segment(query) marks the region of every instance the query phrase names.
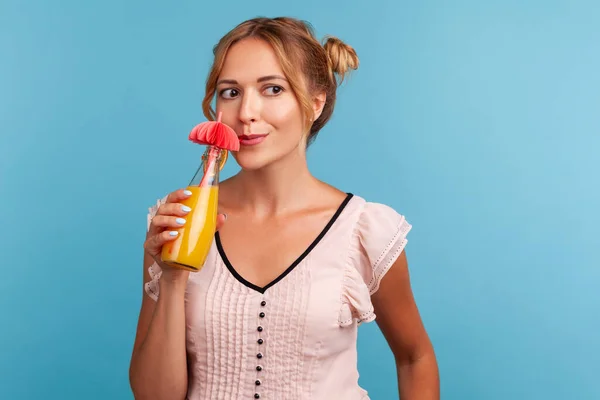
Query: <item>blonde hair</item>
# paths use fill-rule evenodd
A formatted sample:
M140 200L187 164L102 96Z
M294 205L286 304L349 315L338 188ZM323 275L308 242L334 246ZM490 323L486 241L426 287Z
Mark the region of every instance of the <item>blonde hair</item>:
M289 17L279 17L277 18L254 18L241 23L225 35L213 49L214 60L206 82L206 92L202 105L204 114L209 120L214 120L216 116L211 104L216 92L217 81L222 69L227 52L232 45L246 38L259 38L269 43L274 50L294 94L299 101L307 128L311 126L308 138L309 144L331 117L335 105L337 88L351 69L356 70L360 64L354 49L336 37L326 36L322 45L315 37L313 29L309 23ZM326 101L321 114L316 121L312 121L313 117L312 99L313 95L322 92L326 93Z

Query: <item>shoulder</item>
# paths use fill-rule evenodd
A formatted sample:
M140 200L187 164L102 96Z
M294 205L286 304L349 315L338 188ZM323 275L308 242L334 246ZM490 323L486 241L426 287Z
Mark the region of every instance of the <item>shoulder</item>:
M358 195L352 194L352 203L351 214L353 214L355 222L355 232L360 239L363 236L369 236L375 238L380 238L392 236L403 232L408 233L412 227L405 215L397 209L387 204L373 201L369 201Z

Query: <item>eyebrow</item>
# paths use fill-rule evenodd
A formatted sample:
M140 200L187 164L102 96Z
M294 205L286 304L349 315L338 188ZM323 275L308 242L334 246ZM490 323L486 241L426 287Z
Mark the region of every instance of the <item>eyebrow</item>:
M258 78L257 81L258 83L266 81L275 80L282 80L286 81L286 78L280 75L268 75ZM222 79L217 82L217 85L222 84L237 84L239 83L235 80L231 79Z

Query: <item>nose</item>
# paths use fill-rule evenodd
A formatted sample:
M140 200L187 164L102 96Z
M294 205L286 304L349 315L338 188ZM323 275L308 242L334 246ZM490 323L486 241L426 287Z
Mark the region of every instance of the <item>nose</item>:
M260 114L260 98L250 91L248 91L243 95L239 111L239 118L244 124L248 125L255 122L259 120Z

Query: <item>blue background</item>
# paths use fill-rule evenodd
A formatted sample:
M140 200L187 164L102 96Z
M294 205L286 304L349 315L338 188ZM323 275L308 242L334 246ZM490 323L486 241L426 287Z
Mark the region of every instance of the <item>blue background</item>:
M389 1L352 3L303 1L289 6L278 1L226 2L91 1L4 1L0 1L0 204L2 271L0 282L0 399L129 399L128 364L142 292L142 249L147 209L157 198L187 183L198 165L199 149L186 141L190 127L203 120L201 102L213 44L239 21L259 15L289 15L312 21L319 36L335 34L357 49L362 65L342 89L334 118L310 150L311 169L319 177L343 189L397 208L414 226L407 249L415 294L439 359L443 399L600 399L597 372L600 360L600 234L600 184L600 3L593 1ZM361 382L375 400L397 397L393 359L375 323L361 327L359 343ZM238 169L233 161L225 169L226 177Z

